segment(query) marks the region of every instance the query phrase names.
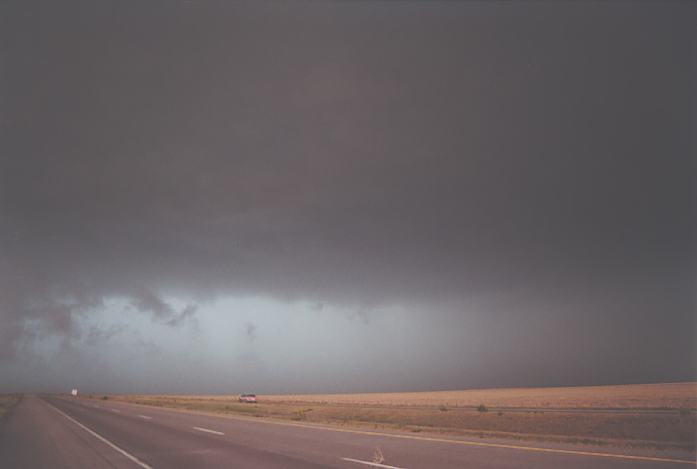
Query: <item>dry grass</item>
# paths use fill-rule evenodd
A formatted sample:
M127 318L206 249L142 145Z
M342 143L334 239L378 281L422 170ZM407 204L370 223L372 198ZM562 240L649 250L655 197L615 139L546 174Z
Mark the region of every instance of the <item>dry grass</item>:
M19 401L20 395L16 394L2 394L0 397L0 418L12 407Z
M602 386L538 388L510 388L425 392L339 394L275 395L263 396L263 401L364 405L397 406L424 406L443 405L451 407L476 407L483 403L492 408L572 409L697 409L697 383L672 383L670 384L654 384Z
M565 388L507 389L477 390L416 393L385 393L363 394L258 396L259 403L255 405L238 403L237 396L186 396L130 395L109 397L117 400L173 408L327 424L333 424L415 432L425 431L470 436L487 436L581 443L678 448L694 451L697 429L696 397L697 383ZM624 409L619 412L606 412L612 409Z

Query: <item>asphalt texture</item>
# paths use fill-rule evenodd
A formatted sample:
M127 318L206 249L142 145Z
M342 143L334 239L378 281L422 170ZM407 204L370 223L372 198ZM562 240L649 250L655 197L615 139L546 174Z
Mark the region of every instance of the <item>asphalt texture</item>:
M28 469L41 468L174 468L360 468L374 467L411 469L442 468L511 469L515 468L586 469L670 468L695 467L694 455L656 451L533 443L515 441L455 438L447 436L381 432L341 427L314 426L297 423L193 413L117 402L55 396L27 396L0 421L0 468Z

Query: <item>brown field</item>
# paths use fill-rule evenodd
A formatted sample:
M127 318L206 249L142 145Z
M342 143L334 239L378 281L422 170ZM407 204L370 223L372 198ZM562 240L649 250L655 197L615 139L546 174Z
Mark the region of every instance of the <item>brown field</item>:
M296 402L342 404L417 406L441 405L463 407L473 407L484 403L487 407L504 408L576 409L697 409L697 383L672 383L668 384L654 384L602 386L538 388L515 388L483 389L451 391L390 393L281 395L262 396L265 401L278 402Z
M678 448L694 451L697 434L697 382L670 384L552 388L520 388L432 392L258 396L259 404L239 404L236 395L190 395L186 396L140 395L108 396L109 399L188 410L325 424L346 425L396 431L443 433L466 436L497 437L595 444L605 444L667 448Z

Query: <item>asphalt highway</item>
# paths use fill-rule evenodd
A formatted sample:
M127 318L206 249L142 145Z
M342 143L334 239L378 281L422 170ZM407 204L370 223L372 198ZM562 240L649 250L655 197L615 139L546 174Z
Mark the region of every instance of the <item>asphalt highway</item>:
M498 440L462 439L446 436L382 432L335 427L313 426L297 423L191 413L131 404L54 396L27 396L0 421L0 468L26 469L43 468L142 468L146 469L207 468L364 468L373 467L410 469L443 468L501 469L524 468L606 469L651 468L678 469L695 465L694 457L684 454L548 444ZM383 456L382 462L376 463L376 452Z

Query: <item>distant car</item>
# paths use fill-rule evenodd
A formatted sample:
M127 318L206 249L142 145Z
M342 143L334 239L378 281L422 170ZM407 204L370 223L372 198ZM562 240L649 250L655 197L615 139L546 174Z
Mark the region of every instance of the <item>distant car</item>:
M241 394L239 398L239 402L244 403L257 403L257 399L255 394Z

